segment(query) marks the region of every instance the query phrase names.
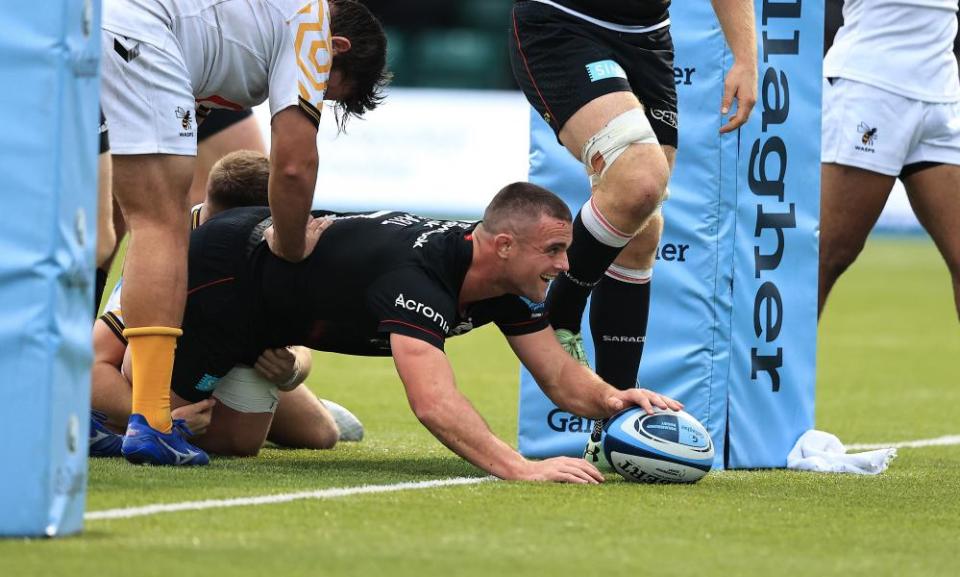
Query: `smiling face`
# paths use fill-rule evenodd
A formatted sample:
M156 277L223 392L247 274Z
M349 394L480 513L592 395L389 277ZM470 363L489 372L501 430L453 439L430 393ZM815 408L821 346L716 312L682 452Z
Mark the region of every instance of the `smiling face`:
M507 250L505 271L507 284L512 288L511 292L537 302L544 302L549 283L561 272L568 270L569 266L566 253L572 240L571 222L542 215L538 221L515 235L509 235L512 241Z

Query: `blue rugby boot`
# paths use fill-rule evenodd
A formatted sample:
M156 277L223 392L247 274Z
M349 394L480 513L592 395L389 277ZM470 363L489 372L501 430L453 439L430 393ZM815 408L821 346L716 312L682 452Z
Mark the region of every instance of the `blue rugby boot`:
M120 457L123 440L123 436L113 432L104 425L108 417L104 413L97 411L91 411L91 415L88 442L88 451L90 457Z
M202 450L190 444L185 437L190 434L182 420L175 420L171 433L162 433L151 427L141 414L131 414L122 447L122 454L130 463L175 466L185 466L206 465L210 462L207 454Z

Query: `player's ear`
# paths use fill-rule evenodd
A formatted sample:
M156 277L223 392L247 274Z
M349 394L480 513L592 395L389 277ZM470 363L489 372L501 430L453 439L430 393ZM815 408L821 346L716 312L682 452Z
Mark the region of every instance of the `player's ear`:
M338 54L348 52L352 47L352 43L347 37L341 36L331 36L331 57L335 56Z
M515 242L511 234L505 233L499 233L494 238L494 245L498 256L503 259L508 259L515 243Z

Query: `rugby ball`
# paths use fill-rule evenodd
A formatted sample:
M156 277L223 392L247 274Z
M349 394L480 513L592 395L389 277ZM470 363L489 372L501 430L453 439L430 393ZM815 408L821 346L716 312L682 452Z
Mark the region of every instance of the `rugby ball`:
M684 411L654 409L654 414L648 415L641 407L631 407L610 418L605 425L601 442L604 455L614 470L628 481L646 483L690 483L698 481L711 469L714 458L714 446L710 435L700 422Z

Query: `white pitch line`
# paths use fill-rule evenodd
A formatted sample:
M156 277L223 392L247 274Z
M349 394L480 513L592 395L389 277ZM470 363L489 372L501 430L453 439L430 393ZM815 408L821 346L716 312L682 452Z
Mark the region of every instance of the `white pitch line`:
M935 438L910 441L887 443L857 444L846 445L846 448L852 450L869 450L887 448L918 448L936 446L944 446L960 444L960 435L950 435Z
M283 503L299 500L312 499L329 499L361 494L384 493L411 490L417 490L460 485L471 485L493 480L493 477L483 477L467 478L461 477L418 482L410 482L385 485L367 485L354 487L334 488L304 492L215 500L211 500L149 505L137 507L88 512L83 516L86 521L110 519L124 519L170 512L203 510L208 509Z
M329 499L362 494L371 494L426 489L450 486L477 484L493 480L495 477L461 477L428 481L400 483L388 485L366 485L354 487L335 488L303 492L217 500L209 500L162 504L156 504L137 507L88 512L83 516L86 521L114 519L124 519L170 512L203 510L208 509L283 503L299 500L316 499ZM885 448L915 448L956 445L960 444L960 435L949 435L936 438L889 443L853 444L845 446L849 450L869 450Z

